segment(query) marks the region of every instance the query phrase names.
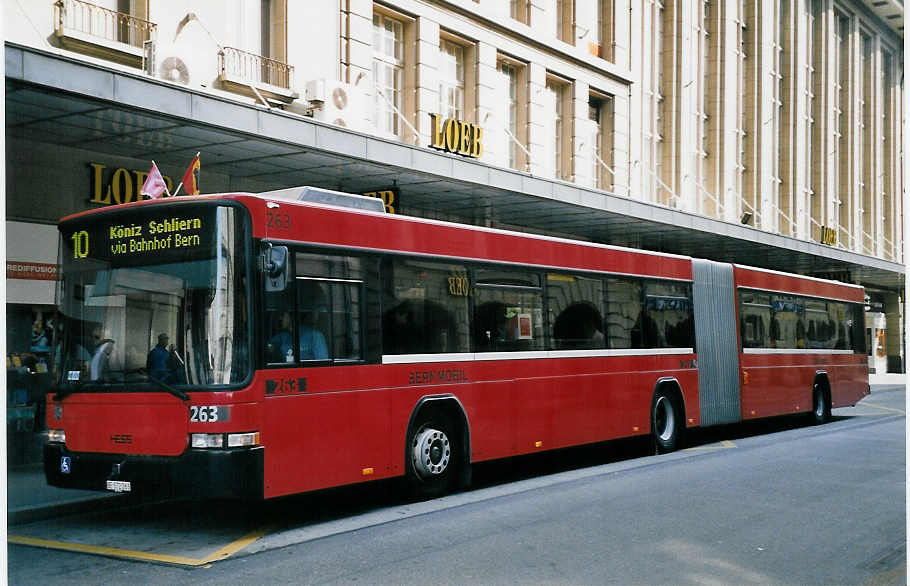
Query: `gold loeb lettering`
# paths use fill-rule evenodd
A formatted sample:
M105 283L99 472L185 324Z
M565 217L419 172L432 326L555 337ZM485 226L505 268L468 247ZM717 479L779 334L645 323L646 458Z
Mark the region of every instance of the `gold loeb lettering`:
M479 157L483 151L481 140L483 133L482 128L477 125L452 118L441 120L440 114L430 113L431 133L430 147L438 150L442 150L464 156L475 158Z
M125 168L116 168L106 181L105 174L106 166L98 163L89 163L91 171L91 192L90 203L107 205L127 203L141 199L140 192L148 173L143 171L135 170L129 170ZM169 191L173 191L173 182L170 176L162 176Z
M443 150L444 146L442 139L440 120L440 116L437 114L430 113L431 123L432 139L430 147Z
M385 207L386 213L395 214L397 204L395 191L391 190L384 190L380 191L364 192L362 195L369 197L380 199L383 203Z
M833 228L822 226L820 229L820 234L819 241L824 244L832 246L836 246L837 242L837 232L835 228Z
M454 275L449 277L448 276L449 294L452 296L460 296L465 297L469 296L469 284L467 276Z

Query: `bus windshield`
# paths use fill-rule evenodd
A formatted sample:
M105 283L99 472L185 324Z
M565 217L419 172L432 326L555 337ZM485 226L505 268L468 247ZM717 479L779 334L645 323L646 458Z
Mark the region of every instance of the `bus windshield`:
M62 312L64 332L58 361L60 390L106 390L113 388L148 391L184 388L241 383L250 373L247 267L242 209L213 203L176 202L76 218L61 225L61 281L58 288L58 306Z

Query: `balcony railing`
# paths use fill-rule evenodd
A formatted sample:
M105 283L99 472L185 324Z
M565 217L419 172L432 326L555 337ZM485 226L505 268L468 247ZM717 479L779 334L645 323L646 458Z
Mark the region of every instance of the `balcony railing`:
M97 38L103 41L125 44L138 49L142 49L146 41L154 41L157 34L157 24L120 12L113 11L81 0L57 0L55 7L58 37L72 36L72 32Z
M219 67L222 78L256 85L264 84L290 90L293 86L293 67L286 63L230 47L224 47L219 54Z

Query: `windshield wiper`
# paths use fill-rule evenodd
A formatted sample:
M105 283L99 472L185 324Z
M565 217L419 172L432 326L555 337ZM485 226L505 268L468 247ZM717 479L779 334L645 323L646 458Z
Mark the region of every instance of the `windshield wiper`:
M123 383L111 383L99 381L91 381L84 383L71 383L58 385L57 390L52 400L59 402L71 395L78 392L91 392L114 387L124 387ZM170 394L183 401L189 401L190 398L188 394L164 382L148 376L148 381L158 385Z
M157 384L167 391L170 394L174 396L183 401L189 401L190 399L189 395L182 391L162 381L149 376L148 380Z

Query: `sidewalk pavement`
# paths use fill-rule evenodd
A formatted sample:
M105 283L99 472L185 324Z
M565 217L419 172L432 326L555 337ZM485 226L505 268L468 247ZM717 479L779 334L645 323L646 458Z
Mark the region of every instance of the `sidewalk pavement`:
M129 502L130 495L91 491L64 489L48 486L45 480L43 467L41 463L9 468L7 475L7 521L9 526L50 518L60 515L67 515L94 510L100 507L112 507ZM870 376L870 385L902 385L906 383L906 374L874 374Z
M87 491L56 488L48 485L45 479L43 463L12 467L7 473L7 524L11 526L49 518L94 510L100 506L112 506L129 497L125 495L95 491Z
M905 385L907 380L906 374L901 374L888 373L884 374L869 374L869 381L871 385Z

